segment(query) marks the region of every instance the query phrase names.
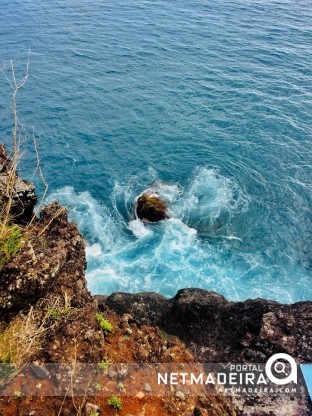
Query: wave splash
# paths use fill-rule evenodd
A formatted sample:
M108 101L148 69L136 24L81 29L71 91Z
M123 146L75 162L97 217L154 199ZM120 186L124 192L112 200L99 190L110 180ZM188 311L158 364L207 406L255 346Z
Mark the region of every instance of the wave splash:
M87 273L88 287L92 293L111 293L117 291L139 292L144 291L157 291L166 296L173 296L181 287L199 287L219 292L231 300L243 300L250 297L264 297L286 302L297 300L295 291L289 290L290 281L286 275L277 270L276 265L266 263L260 253L251 253L245 250L243 236L239 235L239 229L235 228L235 217L248 211L249 199L232 180L224 177L213 169L201 168L196 170L188 185L183 188L179 184L161 182L153 168L143 175L133 176L123 183L116 182L111 197L110 205L103 205L87 192L76 194L71 187L61 188L49 196L48 201L57 200L69 207L70 218L75 221L88 242L87 249L88 268ZM146 189L153 189L164 199L168 206L171 218L154 224L145 224L134 217L133 206L136 197Z

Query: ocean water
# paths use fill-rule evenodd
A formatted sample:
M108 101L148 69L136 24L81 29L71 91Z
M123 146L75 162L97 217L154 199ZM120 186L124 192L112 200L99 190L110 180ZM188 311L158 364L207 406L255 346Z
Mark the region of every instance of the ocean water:
M171 297L182 287L199 287L217 291L231 300L264 297L288 303L312 298L311 270L312 58L312 4L310 0L218 0L211 2L204 0L87 0L0 0L0 65L9 73L8 60L13 59L18 79L22 76L28 57L30 61L29 79L18 97L19 118L29 133L34 129L45 177L49 185L48 201L56 199L68 206L70 215L87 239L88 285L93 293L156 291ZM146 225L134 220L132 206L136 196L153 185L170 206L171 219L158 224ZM12 124L9 83L0 76L0 122L2 139L9 144ZM23 142L22 174L36 183L41 190L30 133Z

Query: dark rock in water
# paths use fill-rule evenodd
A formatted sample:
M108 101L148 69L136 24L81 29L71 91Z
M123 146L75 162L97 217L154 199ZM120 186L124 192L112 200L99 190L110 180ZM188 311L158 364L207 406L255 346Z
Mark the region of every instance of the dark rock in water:
M138 198L136 206L136 213L138 218L142 220L146 220L152 222L157 222L169 218L167 211L167 207L164 201L160 197L155 194L148 195L148 193L144 193Z

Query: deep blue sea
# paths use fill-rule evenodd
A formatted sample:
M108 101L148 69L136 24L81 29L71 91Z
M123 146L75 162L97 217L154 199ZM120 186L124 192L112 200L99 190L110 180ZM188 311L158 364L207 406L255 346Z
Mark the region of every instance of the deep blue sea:
M264 297L288 303L312 298L311 208L312 120L312 0L87 0L0 0L0 64L9 75L8 60L13 59L18 79L22 76L29 54L30 62L29 78L18 99L19 118L29 132L34 128L45 178L49 185L48 201L56 199L69 207L70 217L77 222L87 240L88 284L93 293L156 291L170 297L183 287L198 287L217 291L231 300ZM156 186L169 206L172 218L159 224L145 225L133 220L132 207L135 197L150 186ZM0 122L2 138L8 143L11 130L10 91L8 82L0 76ZM21 173L37 183L40 190L34 150L29 135L24 140Z

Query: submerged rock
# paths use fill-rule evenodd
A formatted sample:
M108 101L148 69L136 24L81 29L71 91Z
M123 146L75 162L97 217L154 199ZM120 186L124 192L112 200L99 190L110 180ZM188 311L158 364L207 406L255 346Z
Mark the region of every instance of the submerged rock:
M137 200L136 209L136 214L139 219L148 221L153 222L157 222L169 218L167 211L167 206L163 200L156 194L143 193Z

